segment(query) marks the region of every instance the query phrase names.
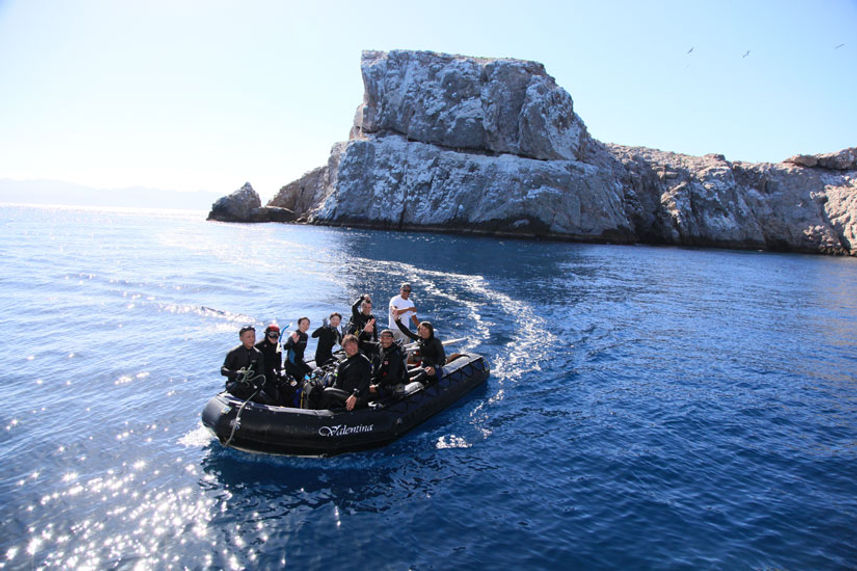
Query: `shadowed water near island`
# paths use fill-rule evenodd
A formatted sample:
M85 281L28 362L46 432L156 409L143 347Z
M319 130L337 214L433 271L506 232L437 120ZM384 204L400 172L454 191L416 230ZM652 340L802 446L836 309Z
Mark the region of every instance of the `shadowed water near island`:
M0 367L4 399L0 437L0 567L185 568L566 568L713 567L844 568L857 562L857 482L857 259L739 251L572 244L270 224L254 225L206 223L204 213L5 206L0 214ZM403 280L411 282L420 318L433 321L441 338L468 337L465 348L485 355L493 369L487 384L386 448L323 459L253 455L223 448L201 427L198 413L224 383L218 369L244 323L293 325L305 314L315 327L333 310L343 313L364 290L375 297L378 316Z

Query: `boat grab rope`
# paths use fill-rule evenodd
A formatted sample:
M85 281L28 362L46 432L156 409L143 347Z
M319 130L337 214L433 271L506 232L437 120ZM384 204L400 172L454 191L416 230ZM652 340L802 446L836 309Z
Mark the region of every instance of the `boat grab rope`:
M255 390L241 405L232 424L232 429L229 438L224 442L224 446L228 446L232 440L240 423L240 417L245 407L256 395L261 389L265 380L264 375L260 374L252 377L254 373L251 366L244 370L239 370L238 375L237 384L248 384L252 386L256 386Z

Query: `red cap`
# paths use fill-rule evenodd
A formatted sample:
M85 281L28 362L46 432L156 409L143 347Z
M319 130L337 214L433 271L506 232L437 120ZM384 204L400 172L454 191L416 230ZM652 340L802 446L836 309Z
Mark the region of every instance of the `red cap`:
M268 332L274 331L279 332L280 330L279 326L275 324L270 324L266 329L265 331Z

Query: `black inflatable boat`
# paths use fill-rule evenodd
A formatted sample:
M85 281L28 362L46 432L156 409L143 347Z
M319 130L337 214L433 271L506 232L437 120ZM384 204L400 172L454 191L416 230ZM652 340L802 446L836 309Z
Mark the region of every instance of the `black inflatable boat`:
M327 456L345 452L362 450L386 445L425 420L454 403L466 393L485 382L489 375L489 367L483 357L475 354L458 354L455 359L444 366L444 374L440 380L425 386L417 381L408 384L400 398L384 403L369 403L368 407L351 411L339 410L311 410L246 402L226 392L221 393L211 399L202 412L202 422L224 445L245 451L310 456Z

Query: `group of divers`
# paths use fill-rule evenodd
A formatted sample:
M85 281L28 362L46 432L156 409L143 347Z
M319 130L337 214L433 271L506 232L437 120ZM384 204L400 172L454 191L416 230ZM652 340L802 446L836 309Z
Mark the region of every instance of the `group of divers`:
M286 342L280 346L281 332L278 325L272 323L265 328L263 341L256 343L255 327L243 326L239 332L240 344L228 353L221 369L221 374L226 377L226 390L236 398L263 404L314 409L353 409L367 406L371 402L383 403L399 399L407 383L418 381L424 384L435 382L442 376L446 357L443 344L435 335L432 323L417 320L415 303L410 298L411 286L403 282L399 294L389 301L389 328L378 332L370 295L362 294L351 307L351 318L344 330L340 327L342 316L334 311L311 335L318 340L313 367L303 358L308 342L309 317L298 318L297 329L287 336ZM408 363L409 341L416 341L419 361ZM413 321L417 335L402 323L403 319ZM338 343L342 350L334 353L333 349Z

